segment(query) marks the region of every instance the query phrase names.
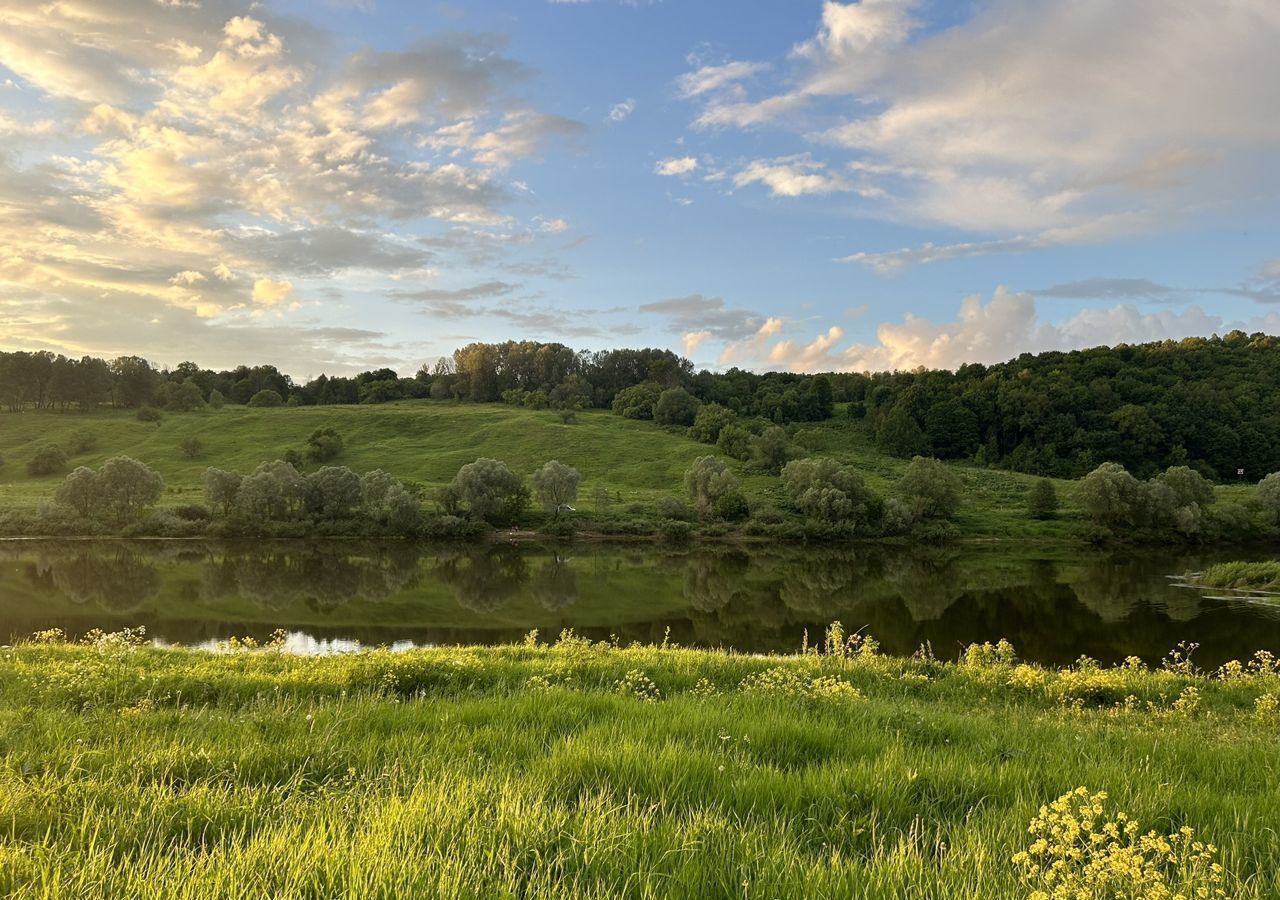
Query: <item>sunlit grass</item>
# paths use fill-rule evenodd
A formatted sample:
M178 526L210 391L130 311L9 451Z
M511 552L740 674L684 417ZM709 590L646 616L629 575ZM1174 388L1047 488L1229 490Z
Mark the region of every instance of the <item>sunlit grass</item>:
M18 897L985 897L1029 896L1013 857L1028 846L1027 826L1043 805L1080 786L1103 791L1146 828L1169 834L1186 825L1217 847L1235 898L1277 895L1280 669L1265 655L1207 676L1187 666L1049 669L1020 665L1009 647L977 647L955 663L885 657L860 640L836 643L840 652L768 658L659 647L618 647L569 637L556 643L311 658L229 648L217 654L135 647L123 638L102 638L95 646L25 645L0 652L0 894Z

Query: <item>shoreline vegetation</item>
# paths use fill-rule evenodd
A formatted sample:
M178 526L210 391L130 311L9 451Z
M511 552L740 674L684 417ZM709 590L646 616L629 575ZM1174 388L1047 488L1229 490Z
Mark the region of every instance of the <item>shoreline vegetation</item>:
M1197 586L1212 587L1244 592L1273 597L1280 602L1280 562L1263 561L1257 562L1246 562L1235 561L1213 565L1189 577L1188 582Z
M0 651L0 720L6 721L0 769L0 889L6 896L295 898L312 896L731 897L811 896L942 897L1114 896L1263 898L1279 893L1276 766L1280 763L1280 663L1268 652L1202 672L1185 646L1154 668L1133 660L1107 668L1085 658L1064 669L1027 665L1007 643L970 645L955 661L882 655L874 640L833 625L794 654L770 656L589 641L568 632L548 642L531 633L522 644L306 657L232 638L214 652L152 647L139 630L94 634L72 645L54 630Z
M428 540L533 539L783 542L876 541L935 543L962 540L1052 541L1067 544L1254 544L1275 540L1280 519L1280 474L1254 484L1215 485L1190 466L1174 466L1142 482L1116 463L1103 463L1077 482L1040 478L924 457L900 461L859 443L858 428L843 421L778 433L771 464L745 463L713 452L683 433L602 413L584 413L580 424L552 422L528 410L413 401L372 408L209 410L142 423L126 411L80 414L43 411L7 415L8 435L34 448L24 470L0 466L0 537L372 537ZM295 434L307 428L300 449L287 447L273 460L246 466L254 457L274 452L266 434ZM483 455L441 471L468 452L503 452L514 463ZM426 475L431 481L399 478L374 464L384 462L392 469ZM447 437L441 428L459 431L446 452L432 453ZM638 460L627 458L633 446L645 450ZM551 451L567 459L538 460Z

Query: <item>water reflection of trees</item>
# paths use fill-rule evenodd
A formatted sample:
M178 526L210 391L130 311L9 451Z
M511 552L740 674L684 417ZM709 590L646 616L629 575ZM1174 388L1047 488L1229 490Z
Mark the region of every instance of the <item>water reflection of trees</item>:
M53 550L42 553L32 567L33 581L46 581L73 602L79 604L95 603L111 612L122 613L137 610L158 593L161 581L159 570L141 555L123 546L115 546L105 552L100 548L57 551Z
M344 603L395 599L405 613L385 629L454 631L470 640L509 639L513 629L567 626L660 641L669 627L674 641L755 651L797 650L806 630L813 642L833 619L877 637L888 652L910 653L927 640L940 655L951 656L965 643L1007 637L1027 658L1067 662L1083 653L1111 660L1133 653L1157 660L1180 639L1199 640L1215 654L1248 656L1255 645L1280 648L1280 617L1261 610L1210 602L1166 582L1166 574L1201 567L1211 559L1098 556L1050 561L1018 557L1005 548L906 548L863 545L704 547L662 552L649 547L494 545L445 549L407 544L280 542L249 546L237 544L88 542L0 547L0 560L17 563L9 569L37 589L14 592L34 601L11 603L4 613L43 628L41 598L64 596L74 603L106 609L102 623L153 619L136 611L152 607L161 620L176 620L205 603L196 620L211 621L237 607L216 600L248 600L273 611L257 618L283 625L316 619L288 611L299 604L325 611ZM364 620L358 608L340 617L356 629Z
M702 552L691 555L685 562L683 576L683 595L695 610L709 612L722 608L744 593L747 588L746 581L751 559L746 552L728 550L723 552Z
M570 559L557 553L550 556L538 567L532 578L532 594L545 609L553 611L569 607L577 603L579 598L577 576Z
M433 574L453 589L460 605L475 612L488 613L500 609L521 593L522 586L529 580L528 557L516 547L502 547L486 551L461 553L440 558L433 569Z
M1078 577L1072 580L1072 586L1079 601L1105 622L1114 623L1128 619L1141 604L1158 606L1173 619L1184 622L1193 619L1201 612L1201 599L1198 593L1176 587L1166 578L1168 564L1138 557L1103 557L1084 567Z
M353 550L342 545L282 545L250 550L240 549L209 555L203 568L202 599L215 600L230 597L240 597L270 608L279 608L303 601L314 608L333 608L354 600L378 601L413 586L420 577L420 554L411 547L393 544Z

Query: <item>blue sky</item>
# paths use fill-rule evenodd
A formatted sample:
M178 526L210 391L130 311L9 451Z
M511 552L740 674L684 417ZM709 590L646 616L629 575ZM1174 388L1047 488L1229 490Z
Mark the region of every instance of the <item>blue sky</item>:
M903 368L997 361L1030 351L1248 329L1280 332L1280 241L1276 212L1280 6L1255 0L1059 0L787 2L495 0L469 3L81 0L50 7L0 0L0 346L110 355L135 351L167 365L189 358L211 366L271 360L299 376L391 365L405 372L470 340L546 339L584 348L668 345L703 365L806 370Z

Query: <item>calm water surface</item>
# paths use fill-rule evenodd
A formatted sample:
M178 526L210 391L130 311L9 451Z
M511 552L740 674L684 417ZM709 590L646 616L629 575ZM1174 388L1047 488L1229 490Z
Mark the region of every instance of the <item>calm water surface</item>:
M939 657L951 658L968 642L1008 638L1023 658L1062 665L1086 654L1110 663L1133 654L1155 663L1182 640L1201 644L1196 660L1210 666L1263 649L1280 651L1280 606L1258 601L1218 598L1175 584L1172 577L1236 555L1092 555L1002 546L930 548L725 548L666 551L636 545L490 546L458 548L296 541L250 544L86 541L0 543L0 640L12 641L55 625L75 637L91 629L144 625L156 641L205 646L234 635L263 639L280 626L289 632L289 649L311 654L382 645L398 646L513 642L535 627L545 640L567 627L594 638L673 643L756 652L793 651L835 619L876 636L886 651L906 655L927 642Z

